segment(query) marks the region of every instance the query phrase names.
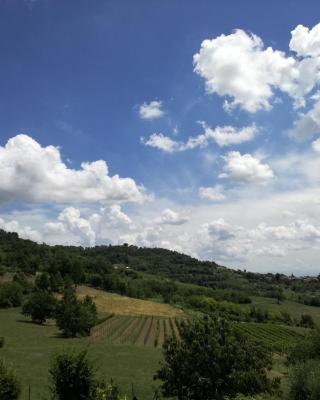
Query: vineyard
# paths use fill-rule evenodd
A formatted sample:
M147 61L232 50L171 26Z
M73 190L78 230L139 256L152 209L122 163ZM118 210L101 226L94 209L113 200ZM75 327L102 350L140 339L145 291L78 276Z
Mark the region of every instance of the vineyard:
M179 332L180 320L177 318L168 318L156 316L138 316L116 315L110 314L105 320L105 321L92 328L90 338L91 342L106 340L114 344L128 344L142 346L146 346L161 347L167 337L171 336L179 338Z
M285 352L288 347L289 346L294 344L301 339L303 335L287 327L282 326L273 324L251 323L243 323L238 325L238 329L247 335L252 339L260 342L265 344L275 351L280 352Z

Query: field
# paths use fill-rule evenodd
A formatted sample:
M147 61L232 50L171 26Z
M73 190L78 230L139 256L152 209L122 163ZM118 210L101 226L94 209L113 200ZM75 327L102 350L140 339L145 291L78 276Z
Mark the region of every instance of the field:
M297 332L298 331L286 326L278 325L274 324L250 323L242 323L238 325L238 329L247 335L254 340L261 342L265 344L275 351L280 352L284 352L291 345L296 343L303 338L304 329Z
M82 298L87 295L91 296L97 306L99 312L113 313L119 315L134 315L141 316L139 315L166 317L176 317L183 316L183 311L170 305L156 302L131 298L91 288L84 286L79 286L77 289L77 293L80 298Z
M48 397L48 368L51 358L57 351L69 348L81 349L88 348L89 356L96 361L99 374L107 380L113 378L120 386L123 392L131 394L131 386L133 382L136 395L139 399L146 400L152 399L153 390L157 383L152 379L162 357L160 348L141 343L137 345L123 344L116 340L92 340L88 338L66 339L59 337L57 328L52 324L41 326L32 323L20 314L20 309L0 310L0 336L5 336L5 344L0 353L4 357L8 364L14 367L23 384L23 392L20 400L27 400L28 384L31 386L31 400L42 400ZM125 318L130 321L130 316Z
M179 320L176 318L168 318L153 316L138 316L116 315L111 314L106 321L94 327L91 331L90 342L107 341L116 344L127 344L143 346L161 347L165 339L169 336L179 337Z
M295 318L300 319L302 314L307 314L311 315L315 323L320 327L320 307L314 307L302 304L287 300L283 301L280 305L277 304L277 300L275 299L264 297L251 297L252 301L252 305L258 306L262 309L270 309L270 308L288 312L291 316Z

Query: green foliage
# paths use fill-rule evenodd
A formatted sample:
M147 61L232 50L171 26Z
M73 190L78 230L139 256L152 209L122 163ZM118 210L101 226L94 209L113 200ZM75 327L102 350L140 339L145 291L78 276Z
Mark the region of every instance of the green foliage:
M66 337L85 336L90 334L90 330L97 322L97 312L95 304L90 297L86 296L82 301L77 299L74 287L69 287L64 290L62 300L57 304L55 315L57 325Z
M291 400L320 400L320 361L316 360L308 360L308 361L292 366L289 375L289 389L288 398Z
M320 330L312 330L309 334L299 341L296 345L292 347L288 353L287 359L289 364L293 364L293 365L310 360L320 360Z
M118 388L112 381L108 384L100 380L96 376L95 369L93 363L89 360L86 349L80 352L70 351L57 354L53 360L49 369L50 384L50 391L53 399L58 400L125 400L125 397L122 397Z
M53 317L54 315L56 305L56 301L52 294L44 291L36 291L31 294L28 300L24 304L22 310L22 315L30 316L33 322L37 323L42 324L48 319Z
M58 354L53 360L49 369L50 383L51 381L50 390L53 399L60 400L93 400L95 397L95 393L98 383L95 377L93 364L88 359L86 350L78 353L72 352Z
M0 399L3 400L14 400L18 399L21 391L21 388L20 383L16 377L14 371L10 368L6 366L3 360L0 360Z
M0 337L0 347L1 349L4 345L5 341L4 337Z
M311 316L307 314L302 314L301 317L299 324L301 327L310 328L315 328L315 324L313 319L312 316Z
M221 400L226 396L233 397L239 393L248 394L253 394L271 390L273 384L268 378L266 372L272 365L271 353L263 346L253 343L241 334L226 320L218 318L204 318L203 320L194 322L189 326L182 322L180 329L181 341L171 337L164 343L164 362L155 377L162 380L162 392L165 397L177 396L179 400Z
M23 294L22 289L19 283L15 282L7 282L0 285L0 308L4 308L17 307L21 305L23 298Z

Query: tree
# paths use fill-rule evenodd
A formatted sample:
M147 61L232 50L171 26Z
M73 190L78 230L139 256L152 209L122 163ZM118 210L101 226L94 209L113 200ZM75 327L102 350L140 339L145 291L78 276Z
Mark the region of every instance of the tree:
M2 308L17 307L21 305L23 297L22 289L20 285L16 282L7 282L0 285L0 308Z
M62 300L57 305L55 314L57 325L66 337L74 337L78 335L87 335L90 333L90 329L97 323L97 312L96 307L91 298L87 296L81 301L77 299L75 289L72 287L67 287L64 291Z
M315 324L313 319L311 315L307 314L302 314L301 317L299 324L301 327L310 328L315 328Z
M94 399L95 393L98 386L98 383L94 375L94 369L92 363L88 360L86 351L82 351L79 353L71 352L58 354L54 359L49 369L49 374L51 383L50 390L53 398L59 400L89 400Z
M3 400L14 400L18 399L21 391L21 387L19 382L15 375L14 371L6 366L3 360L0 360L0 399Z
M111 381L109 384L97 379L93 363L88 358L87 351L85 350L78 353L72 352L57 354L51 363L49 370L50 386L50 390L53 399L58 400L125 400L125 397L121 397L118 387Z
M37 291L32 293L29 299L23 304L22 314L27 316L31 316L32 321L37 323L42 324L48 319L53 317L56 305L56 301L52 294L42 291Z
M228 395L232 398L239 393L249 395L271 390L275 384L267 378L266 370L271 368L272 362L271 353L264 347L258 344L250 342L227 321L218 317L210 318L206 317L202 320L196 321L190 326L181 324L181 341L170 337L163 346L164 354L164 362L155 377L163 381L162 386L162 392L165 397L171 397L175 396L180 400L221 400Z

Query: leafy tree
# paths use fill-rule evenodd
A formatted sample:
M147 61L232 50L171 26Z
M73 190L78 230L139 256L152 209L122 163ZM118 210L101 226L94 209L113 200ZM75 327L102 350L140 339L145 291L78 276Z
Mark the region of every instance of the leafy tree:
M51 291L50 277L48 273L42 273L38 275L37 276L35 282L35 289L39 291L47 291L47 292Z
M6 366L3 360L0 360L0 399L3 400L14 400L18 399L21 391L21 388L20 383L16 377L14 371Z
M180 400L221 400L228 395L232 398L239 393L246 395L269 391L273 388L274 383L269 380L266 373L267 369L271 368L272 362L271 353L263 346L250 342L238 332L234 328L228 321L218 318L206 318L202 320L193 322L191 326L181 324L181 341L171 337L164 343L164 362L155 377L162 380L162 392L165 397L171 397L175 396Z
M57 325L66 337L74 337L78 335L87 335L90 333L90 329L97 323L97 312L96 307L91 298L87 296L83 301L77 299L75 289L72 287L67 287L64 292L62 300L57 305L55 314Z
M0 285L0 308L2 308L17 307L21 305L23 297L23 294L21 286L16 282L7 282Z
M311 315L307 314L302 314L301 317L299 324L301 327L310 328L314 328L315 326L314 320L313 319Z
M53 399L62 400L89 400L94 399L96 390L98 386L98 383L94 374L94 368L92 364L88 359L87 355L87 351L82 351L79 353L71 352L58 354L53 360L49 369L50 383L51 381L50 389Z
M42 324L48 319L53 317L56 305L56 301L52 294L42 291L37 291L32 293L30 297L24 304L22 310L22 314L31 317L32 321L37 323Z

